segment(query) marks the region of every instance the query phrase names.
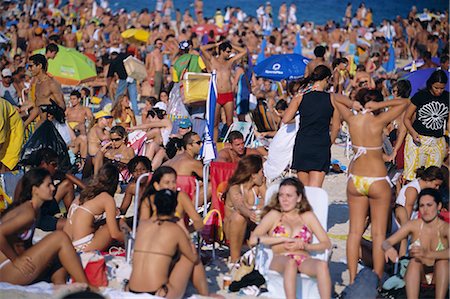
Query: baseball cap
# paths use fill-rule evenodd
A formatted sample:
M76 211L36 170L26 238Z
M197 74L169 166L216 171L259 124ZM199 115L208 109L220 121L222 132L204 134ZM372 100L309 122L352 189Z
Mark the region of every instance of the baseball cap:
M102 118L112 118L111 114L109 112L102 110L100 111L95 114L95 118L96 120Z
M12 73L10 69L6 68L4 69L3 69L1 73L2 75L2 77L11 77L12 75Z
M192 122L188 118L186 119L182 119L179 123L179 128L186 129L192 127Z
M167 109L167 105L163 102L157 102L154 106L154 108L158 108L158 109L166 111Z

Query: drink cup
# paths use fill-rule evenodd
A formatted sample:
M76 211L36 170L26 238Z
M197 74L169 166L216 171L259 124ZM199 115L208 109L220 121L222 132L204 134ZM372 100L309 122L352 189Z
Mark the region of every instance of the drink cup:
M224 290L228 290L229 287L231 283L232 279L230 275L224 275L223 278L223 288Z

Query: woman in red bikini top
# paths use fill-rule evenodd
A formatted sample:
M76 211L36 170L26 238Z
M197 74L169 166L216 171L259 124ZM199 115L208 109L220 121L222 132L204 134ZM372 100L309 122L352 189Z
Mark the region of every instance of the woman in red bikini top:
M266 245L270 245L273 252L273 258L270 265L270 269L281 273L284 279L294 283L285 283L285 288L286 298L296 298L296 276L298 272L304 273L312 277L316 277L318 281L320 298L330 298L331 294L331 281L329 273L328 264L324 261L310 257L309 251L319 252L331 248L331 243L324 229L313 212L311 207L308 202L303 184L296 178L286 178L280 185L278 196L264 209L262 222L255 229L250 239L250 244L253 245L260 242ZM312 238L314 234L320 242L312 244Z

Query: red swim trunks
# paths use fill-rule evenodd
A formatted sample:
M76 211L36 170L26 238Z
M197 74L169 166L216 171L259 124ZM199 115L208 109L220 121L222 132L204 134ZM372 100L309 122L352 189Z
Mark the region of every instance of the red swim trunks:
M229 102L233 102L234 100L234 96L233 92L229 92L227 93L218 93L217 103L222 106Z

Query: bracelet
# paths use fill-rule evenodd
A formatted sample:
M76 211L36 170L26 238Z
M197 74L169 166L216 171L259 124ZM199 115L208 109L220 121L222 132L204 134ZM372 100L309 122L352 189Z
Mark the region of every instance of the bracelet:
M394 247L389 243L389 242L385 240L385 242L384 240L382 244L382 248L385 252L386 251L390 249Z

